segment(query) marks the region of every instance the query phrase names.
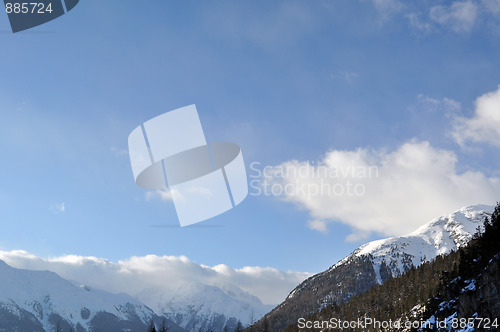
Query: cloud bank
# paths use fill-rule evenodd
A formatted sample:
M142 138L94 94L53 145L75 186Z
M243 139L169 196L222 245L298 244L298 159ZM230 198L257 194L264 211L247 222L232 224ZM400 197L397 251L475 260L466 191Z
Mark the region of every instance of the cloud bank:
M467 141L476 142L483 142L500 147L500 85L497 90L483 95L476 99L474 113L471 118L462 117L458 117L453 133L453 136L459 145L464 146Z
M494 204L500 196L500 179L489 177L480 172L475 171L457 172L457 157L453 151L433 148L429 142L412 140L402 145L394 151L372 151L365 149L328 151L322 159L317 162L291 160L263 172L263 193L277 196L308 211L312 217L308 224L311 229L326 233L328 222L336 221L351 226L355 232L347 240L360 240L375 231L389 236L403 235L412 231L421 225L445 213L449 213L467 205L480 204Z
M123 292L135 297L144 290L157 289L166 294L175 294L179 287L192 283L199 283L219 287L223 285L236 286L257 297L265 304L277 304L283 301L290 291L306 278L310 276L308 272L282 271L267 267L244 267L240 269L235 269L223 264L211 267L197 263L184 256L163 256L149 255L140 257L136 256L115 263L103 258L69 255L45 259L21 250L14 251L0 251L0 259L12 266L18 268L37 270L49 270L55 272L65 279L114 293Z
M450 31L456 34L462 35L466 35L478 27L485 26L488 30L497 31L500 15L500 0L466 0L452 1L440 4L436 4L433 2L402 2L394 0L372 0L375 7L383 18L392 15L402 15L408 19L409 26L415 30L427 33L445 31Z
M441 25L449 28L453 31L457 33L470 32L475 23L478 15L478 5L472 1L457 1L448 6L435 6L430 9L429 16L431 20Z

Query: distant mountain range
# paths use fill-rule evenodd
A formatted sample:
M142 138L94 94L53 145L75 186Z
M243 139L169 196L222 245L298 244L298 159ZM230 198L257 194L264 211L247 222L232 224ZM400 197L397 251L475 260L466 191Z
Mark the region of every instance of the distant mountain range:
M218 287L197 283L187 283L177 289L174 294L166 293L159 289L149 289L142 292L135 297L145 303L157 313L169 319L189 331L222 331L227 324L227 331L234 331L239 321L244 326L248 326L260 318L275 306L265 305L256 297L234 286L222 285Z
M270 326L272 330L281 330L301 317L305 317L332 303L338 303L406 272L412 265L416 266L468 243L476 231L481 229L485 217L491 215L493 206L478 205L460 209L454 213L437 218L406 236L388 238L367 243L327 270L309 278L296 287L288 296L286 300L271 311L272 307L262 304L260 300L236 287L224 285L215 286L187 283L172 294L156 289L147 289L132 297L126 294L115 294L75 284L60 277L52 272L15 269L0 260L0 331L96 331L146 331L152 320L158 327L164 320L171 332L200 331L234 331L239 320L245 327L262 317L257 326Z
M493 212L494 206L478 205L463 208L449 215L444 215L429 222L406 236L394 237L370 242L361 246L348 256L325 271L312 276L296 287L288 296L286 300L267 314L257 323L255 327L269 326L271 331L278 331L295 322L301 317L306 317L317 312L329 304L342 302L358 294L366 292L372 287L404 273L412 266L417 266L424 262L432 260L438 255L448 253L468 243L477 231L482 231L484 219Z
M115 331L146 332L152 321L159 327L164 320L170 332L203 331L221 331L227 326L227 331L234 331L239 320L244 327L249 325L253 319L257 320L273 307L261 304L259 299L235 287L222 289L218 287L199 284L189 284L179 289L176 295L162 294L160 290L150 289L139 294L136 299L126 294L113 294L108 292L74 284L49 271L34 271L13 268L0 260L0 331L14 332L69 331L83 332L88 331Z
M84 286L77 286L53 273L48 271L35 271L15 269L0 260L0 331L18 332L35 331L68 331L72 330L78 332L91 331L145 331L149 325L151 320L161 323L161 319L149 308L140 302L125 294L114 294L94 289ZM169 320L168 325L171 331L184 331Z

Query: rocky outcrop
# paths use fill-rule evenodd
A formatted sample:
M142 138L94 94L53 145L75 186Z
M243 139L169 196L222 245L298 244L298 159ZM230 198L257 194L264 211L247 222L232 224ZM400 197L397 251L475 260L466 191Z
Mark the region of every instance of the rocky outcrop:
M500 252L490 261L488 265L475 281L473 279L467 288L463 289L459 297L459 304L458 309L459 317L473 317L477 313L477 317L494 319L500 317Z

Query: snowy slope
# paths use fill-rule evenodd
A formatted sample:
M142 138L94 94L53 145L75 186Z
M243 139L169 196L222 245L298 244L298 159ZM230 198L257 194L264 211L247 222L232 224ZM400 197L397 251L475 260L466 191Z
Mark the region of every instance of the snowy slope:
M226 323L230 331L234 329L239 320L245 327L256 321L272 309L273 306L265 305L257 298L249 294L234 286L224 285L219 287L206 285L198 283L186 283L174 291L167 292L159 289L151 289L145 290L135 297L145 303L150 307L158 314L163 315L182 327L189 331L209 330L222 331Z
M174 289L146 289L132 297L125 294L114 294L74 284L49 271L32 271L15 269L0 261L0 331L5 330L1 320L23 322L17 330L41 331L52 330L58 321L79 332L91 329L96 326L120 326L131 331L138 331L149 324L151 319L158 321L165 317L175 326L174 330L200 331L205 330L222 331L226 324L231 331L239 321L246 326L259 319L271 309L257 298L232 285L221 285L213 286L189 283ZM287 307L299 309L307 306L303 299L308 298L314 299L309 310L317 310L318 306L347 298L376 284L403 273L412 265L416 265L457 248L467 243L478 228L482 227L484 218L492 213L493 206L478 205L463 208L451 214L434 219L408 235L373 241L362 246L326 271L307 279L290 294L285 302L272 311L286 313Z
M464 245L470 240L479 227L482 231L484 218L492 215L494 207L486 205L475 205L466 207L447 215L439 217L427 223L408 235L377 240L364 244L324 272L314 275L300 285L289 294L287 299L291 299L322 276L333 272L341 267L346 267L357 259L364 258L368 259L374 270L376 278L376 283L380 284L388 278L397 276L405 272L412 265L417 266L426 261L430 261L438 255L447 253Z
M154 314L152 310L126 294L113 294L83 286L79 287L60 277L55 273L47 271L32 271L13 268L0 260L0 307L6 315L10 313L14 316L32 315L47 332L53 330L56 324L69 324L74 330L90 329L93 320L98 314L101 321L104 313L112 315L114 320L133 321L133 325L147 325Z
M354 257L367 256L372 260L378 283L384 281L381 275L388 269L394 277L404 273L411 265L418 266L423 262L431 260L437 256L454 250L468 243L474 234L483 227L484 218L491 215L495 207L484 205L477 205L463 208L449 215L444 215L429 222L406 236L396 237L373 241L361 246L350 255L335 265L331 269L350 260ZM382 269L384 262L387 268Z
M344 301L355 295L368 291L372 287L407 271L412 265L417 266L426 261L430 261L438 255L447 253L464 245L470 240L478 228L482 230L485 217L491 216L494 206L476 205L463 208L448 215L444 215L429 222L406 236L394 237L373 241L361 246L346 257L325 271L312 276L304 281L295 288L282 303L265 316L266 322L275 330L281 330L301 317L306 317L316 312L326 305ZM262 326L263 319L258 323Z
M52 272L15 269L0 260L0 331L16 326L18 331L52 331L58 323L66 330L71 328L76 331L96 330L103 330L102 326L112 327L119 323L120 327L133 331L140 331L150 324L152 319L159 324L165 316L171 331L195 331L204 330L222 331L226 324L230 330L234 330L239 320L245 327L257 320L270 310L273 306L265 305L257 298L235 286L228 285L210 286L202 284L186 283L182 286L173 290L157 289L147 289L132 297L126 294L115 294L91 288L87 286L79 286L60 277ZM7 319L16 323L6 323Z

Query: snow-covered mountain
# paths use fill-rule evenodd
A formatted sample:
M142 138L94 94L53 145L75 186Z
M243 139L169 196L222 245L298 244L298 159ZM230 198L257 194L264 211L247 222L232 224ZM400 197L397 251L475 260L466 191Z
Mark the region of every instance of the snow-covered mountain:
M448 253L468 243L476 232L483 231L484 218L491 215L495 207L484 205L477 205L463 208L449 215L444 215L429 222L406 236L394 237L373 241L363 245L357 249L350 255L333 266L330 270L334 269L338 266L346 263L356 257L369 256L372 263L379 283L386 281L388 272L391 278L400 275L408 270L412 265L417 266L423 262L431 260L439 255Z
M145 303L157 313L168 318L189 331L205 331L209 330L216 331L222 331L227 324L228 331L234 331L239 320L243 326L247 326L256 321L272 309L273 306L265 305L257 298L242 290L235 286L223 285L219 287L206 285L198 283L187 283L176 289L175 293L170 292L166 293L162 290L156 289L151 289L145 290L135 297Z
M79 332L88 331L119 331L123 329L130 331L145 331L151 320L160 321L159 317L149 308L140 302L125 294L114 294L84 286L78 286L49 271L36 271L17 269L11 267L0 260L0 331L52 331L57 329L67 331L71 330ZM175 324L168 322L172 330L182 331Z
M0 259L0 331L53 331L58 327L64 331L72 330L77 332L90 331L146 331L152 320L159 326L165 320L170 332L202 331L222 331L227 326L228 331L234 331L239 320L245 327L257 320L273 307L264 304L257 298L234 286L222 285L220 287L188 283L172 292L158 289L147 289L133 297L126 294L115 294L85 286L80 286L64 279L50 271L35 271L12 268Z
M173 290L145 289L132 297L125 294L115 294L74 284L52 272L15 269L0 261L0 331L53 331L58 325L62 330L87 331L145 331L152 320L159 326L164 318L171 332L208 330L223 331L226 326L231 332L239 321L245 326L259 319L272 308L262 304L260 300L235 286L225 285L211 285L187 283ZM494 207L479 205L464 208L433 220L406 236L388 238L367 243L326 271L310 277L294 289L283 303L264 316L264 320L276 331L289 323L316 311L327 304L347 299L404 272L412 265L416 266L441 254L446 253L467 243L476 231L481 229L485 217L491 215Z
M439 217L422 226L415 231L405 236L387 238L370 242L361 246L348 256L324 272L314 275L303 282L292 291L284 302L279 305L263 318L259 323L271 325L271 330L279 330L301 317L305 317L319 310L324 306L333 303L338 303L353 296L364 292L372 287L407 271L412 265L417 266L426 261L432 260L438 255L444 254L456 249L468 243L477 231L482 231L484 219L492 214L494 206L477 205L463 208L451 214Z

